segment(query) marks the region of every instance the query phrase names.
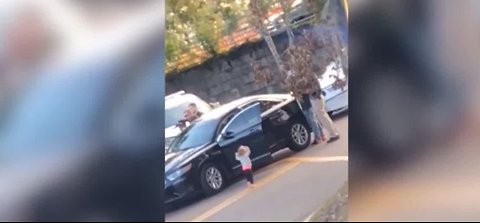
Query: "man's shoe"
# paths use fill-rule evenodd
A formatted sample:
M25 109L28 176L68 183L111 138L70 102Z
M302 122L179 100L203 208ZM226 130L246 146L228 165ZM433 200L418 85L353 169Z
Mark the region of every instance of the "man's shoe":
M329 143L330 143L339 139L341 137L337 134L337 135L333 137L329 137L331 138L326 142Z

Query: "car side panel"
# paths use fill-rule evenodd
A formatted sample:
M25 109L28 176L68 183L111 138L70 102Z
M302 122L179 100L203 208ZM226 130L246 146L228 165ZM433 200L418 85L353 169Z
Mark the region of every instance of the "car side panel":
M297 101L293 100L280 107L274 111L270 111L263 116L263 120L262 124L269 148L272 153L285 148L287 145L288 139L290 132L290 125L295 122L299 122L305 124L310 132L312 131Z
M227 178L232 178L234 175L232 171L233 167L234 167L231 163L227 161L225 151L217 144L215 147L208 151L208 154L206 158L201 164L202 165L208 162L212 162L216 164L227 174Z
M244 111L246 112L239 113L240 117L236 117L231 121L237 123L249 120L254 122L246 125L239 131L234 133L233 138L229 139L225 138L221 138L219 144L227 162L229 163L229 166L233 166L232 171L236 174L241 173L241 167L240 162L235 159L235 154L240 146L243 145L250 147L251 152L250 157L254 166L259 166L271 158L270 150L268 148L265 138L262 123L260 104L256 103ZM230 131L231 127L227 126L227 130Z
M262 124L264 131L265 138L270 151L274 152L285 147L286 145L285 133L285 128L288 124L288 120L291 116L282 108L281 108L265 116L262 121Z

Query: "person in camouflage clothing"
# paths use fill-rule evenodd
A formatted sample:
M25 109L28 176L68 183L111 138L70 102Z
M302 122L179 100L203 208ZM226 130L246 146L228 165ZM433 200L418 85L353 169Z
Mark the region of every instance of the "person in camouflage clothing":
M322 91L319 80L318 72L322 74L329 60L329 52L320 61L313 61L313 51L318 47L322 47L312 36L312 32L305 32L298 44L287 49L284 54L284 65L287 70L286 87L297 99L301 104L305 114L305 115L315 133L318 125L320 135L316 134L316 142L321 142L326 141L326 137L322 128L324 123L326 124L332 124L324 121L324 116L319 117L316 113L322 110L318 105L319 100L314 96ZM328 129L331 137L338 138L338 134L332 125L328 125L329 129ZM324 103L322 107L324 111Z
M326 139L324 139L322 130L315 116L310 98L310 91L314 89L311 85L307 86L309 83L302 79L297 77L293 69L290 68L291 65L285 64L284 68L287 70L287 74L286 83L287 86L291 86L290 90L295 97L299 102L301 106L303 112L309 125L311 127L315 137L314 144L322 143ZM294 88L300 86L306 87L305 89L297 88ZM301 84L295 85L296 83L301 82ZM297 81L298 78L300 81Z
M286 87L297 99L301 99L302 94L310 94L319 90L321 90L320 86L318 83L318 78L314 71L313 62L313 56L311 51L301 46L292 46L286 50L284 56L285 60L284 65L287 69L287 74ZM295 74L296 75L288 75L288 72Z
M330 53L325 53L320 60L314 60L313 49L321 48L325 48L324 50L328 51L327 47L317 41L311 32L304 32L301 39L294 45L288 47L282 55L283 64L281 70L278 74L274 75L268 67L263 66L260 62L252 61L251 65L256 82L260 84L266 84L274 78L282 79L285 88L299 101L309 124L314 132L316 138L315 143L327 141L313 109L312 102L312 96L317 92L321 92L321 87L318 80L319 74L323 74L325 68L330 60Z

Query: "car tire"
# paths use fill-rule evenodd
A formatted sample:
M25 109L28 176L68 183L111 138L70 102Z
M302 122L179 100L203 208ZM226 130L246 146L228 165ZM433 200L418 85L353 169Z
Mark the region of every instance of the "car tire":
M201 167L200 174L200 186L202 191L204 195L209 196L211 196L218 193L223 190L227 183L227 179L225 174L221 167L213 163L206 163Z
M294 122L296 123L292 123L288 129L288 136L287 136L289 140L289 149L293 151L301 151L307 148L310 144L311 140L311 136L306 124L298 122Z

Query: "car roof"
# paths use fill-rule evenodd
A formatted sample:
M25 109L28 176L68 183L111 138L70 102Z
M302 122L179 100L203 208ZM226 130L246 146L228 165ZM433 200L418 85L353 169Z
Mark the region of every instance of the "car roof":
M203 115L200 120L219 119L236 109L248 104L257 100L264 99L281 100L285 100L290 98L293 97L287 94L264 94L262 95L256 95L244 97L230 102L219 107L214 109L211 111Z
M182 94L165 100L165 108L174 107L184 103L190 102L191 103L207 103L197 96L193 94Z

